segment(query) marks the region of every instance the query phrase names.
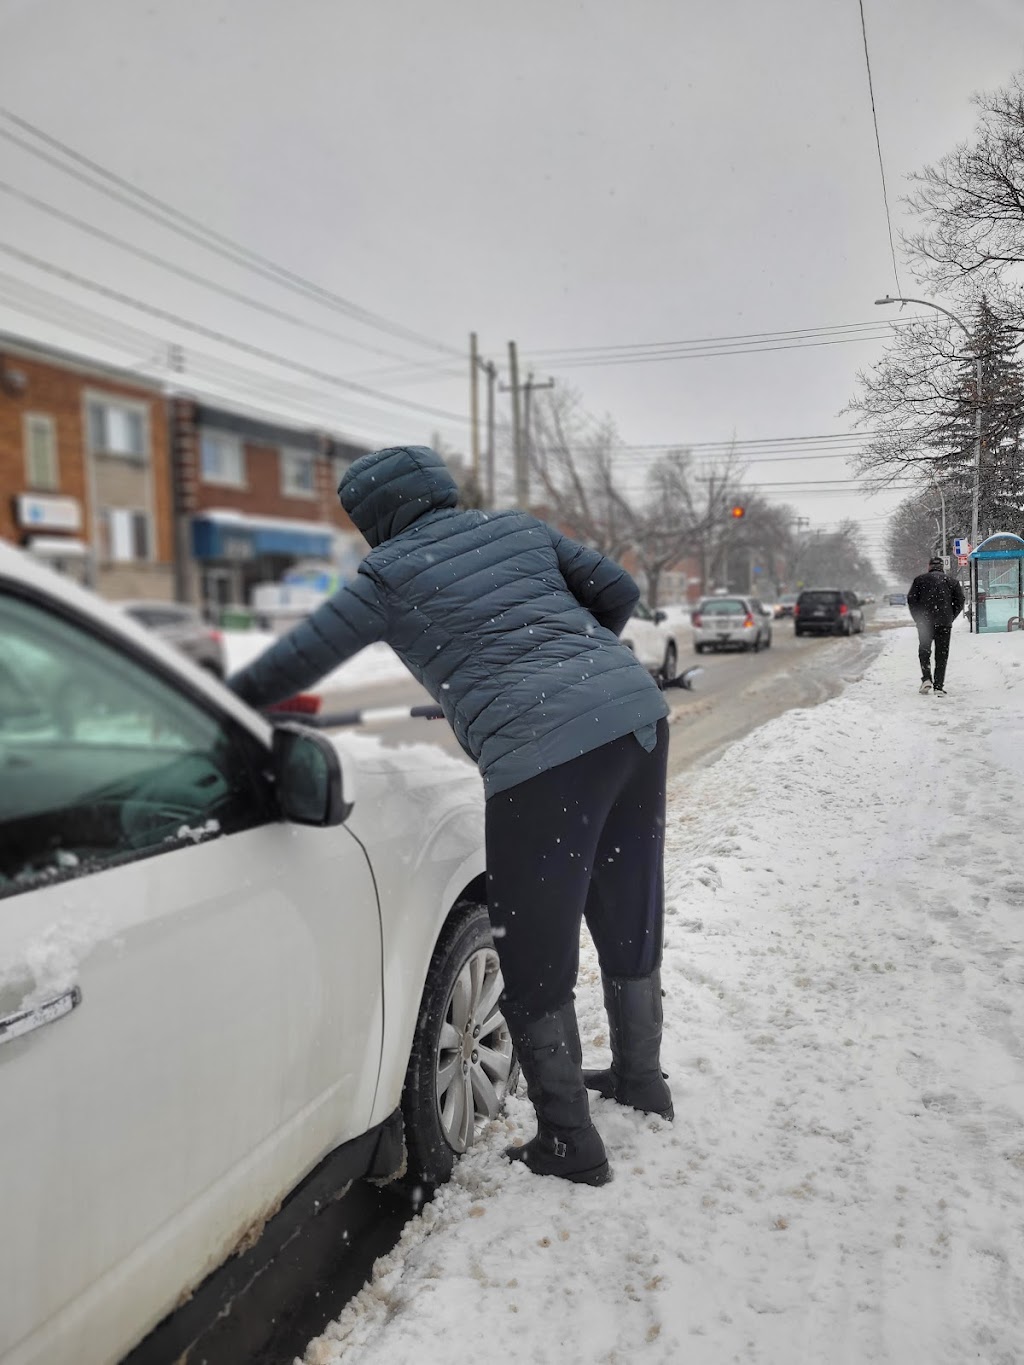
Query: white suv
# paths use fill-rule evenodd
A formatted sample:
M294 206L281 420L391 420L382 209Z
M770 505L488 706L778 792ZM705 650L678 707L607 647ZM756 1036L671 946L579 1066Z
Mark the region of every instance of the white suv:
M735 648L756 652L762 648L770 648L772 641L772 615L759 599L748 596L725 595L705 598L698 603L692 614L695 650L699 655L705 651Z
M668 619L666 613L660 610L652 610L643 603L639 603L622 633L622 641L633 650L639 660L664 687L677 680L679 651L675 633L666 623Z
M328 1205L354 1179L408 1173L427 1182L442 1180L485 1122L497 1115L516 1068L499 1001L502 984L486 914L481 787L474 769L433 749L387 750L364 736L335 741L293 725L274 729L201 668L91 594L0 543L0 1285L1 1365L103 1365L125 1355L227 1258L269 1235L298 1185Z

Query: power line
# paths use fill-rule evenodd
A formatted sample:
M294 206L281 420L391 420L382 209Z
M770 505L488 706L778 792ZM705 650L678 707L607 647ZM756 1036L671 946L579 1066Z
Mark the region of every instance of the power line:
M393 415L339 406L338 397L292 384L258 370L250 369L190 349L187 357L188 371L175 382L183 387L225 400L224 389L255 394L261 401L257 406L265 410L271 407L286 408L295 416L300 410L332 426L375 430L385 423L389 427L412 424L413 416ZM167 371L169 347L166 339L130 326L31 286L19 278L0 273L0 297L15 310L115 349L143 358L127 367L139 371ZM422 424L417 425L416 434L422 437Z
M893 324L881 324L883 329L872 335L840 336L829 339L808 339L778 344L770 343L748 346L722 346L711 349L699 350L695 349L649 355L555 361L544 358L544 368L555 370L622 365L644 364L677 360L717 358L778 352L868 341L885 341L892 333L888 330ZM541 359L531 352L531 359Z
M304 329L371 353L405 361L406 367L420 364L394 352L365 343L305 319L298 315L259 300L209 277L179 265L156 253L144 249L4 181L0 181L0 191L85 233L172 274L260 312ZM433 370L434 362L422 362Z
M209 339L336 387L389 404L464 424L468 423L468 417L387 394L276 354L263 348L240 340L118 291L34 256L7 243L0 242L0 252L29 265L128 307Z
M918 314L887 319L883 324L877 317L868 321L849 324L817 325L783 330L775 329L744 334L726 334L655 342L609 343L581 347L529 348L529 354L535 358L550 361L586 355L604 355L608 353L651 352L712 345L738 344L754 341L768 341L836 334L853 331L876 330L881 326L905 326L919 319Z
M890 249L892 260L897 295L902 293L898 273L886 180L874 91L864 8L864 0L858 0L859 6L868 83L880 173Z
M208 226L97 163L6 108L0 107L0 116L92 173L88 176L5 129L0 129L0 136L63 173L203 247L267 278L280 286L291 289L369 326L430 349L461 358L460 350L391 321L313 282Z

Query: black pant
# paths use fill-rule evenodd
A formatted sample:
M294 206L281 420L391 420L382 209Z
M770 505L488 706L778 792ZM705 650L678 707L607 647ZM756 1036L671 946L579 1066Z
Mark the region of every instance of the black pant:
M489 911L504 979L506 1007L528 1020L561 1006L571 997L578 973L580 922L585 915L603 973L632 978L647 976L660 964L663 922L663 862L668 725L664 719L658 723L656 748L648 754L632 734L611 742L488 799L486 806L486 841Z
M922 673L922 680L932 680L936 689L943 689L950 643L951 624L934 624L929 618L920 618L916 621L919 637L919 657ZM931 653L933 641L935 656L934 676L931 667Z

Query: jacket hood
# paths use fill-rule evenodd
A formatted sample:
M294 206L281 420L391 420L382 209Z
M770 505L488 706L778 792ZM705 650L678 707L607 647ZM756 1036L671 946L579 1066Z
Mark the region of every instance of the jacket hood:
M458 491L454 480L440 456L430 448L423 446L405 446L384 449L359 457L345 473L338 487L338 494L342 505L372 548L405 530L420 517L429 511L456 507Z

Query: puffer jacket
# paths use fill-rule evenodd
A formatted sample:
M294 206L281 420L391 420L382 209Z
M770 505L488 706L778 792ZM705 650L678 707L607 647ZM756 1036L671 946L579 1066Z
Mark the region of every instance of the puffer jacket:
M228 682L235 692L255 707L263 707L305 690L369 642L386 641L442 708L464 750L478 763L488 797L626 734L635 733L646 748L653 744L653 725L669 711L655 682L619 637L640 596L631 576L611 560L574 542L540 520L517 511L456 510L457 489L441 458L427 447L395 447L359 458L339 485L340 500L371 547L353 580Z
M914 618L927 620L934 626L949 626L964 609L965 599L962 585L938 568L917 576L907 593L907 605Z

